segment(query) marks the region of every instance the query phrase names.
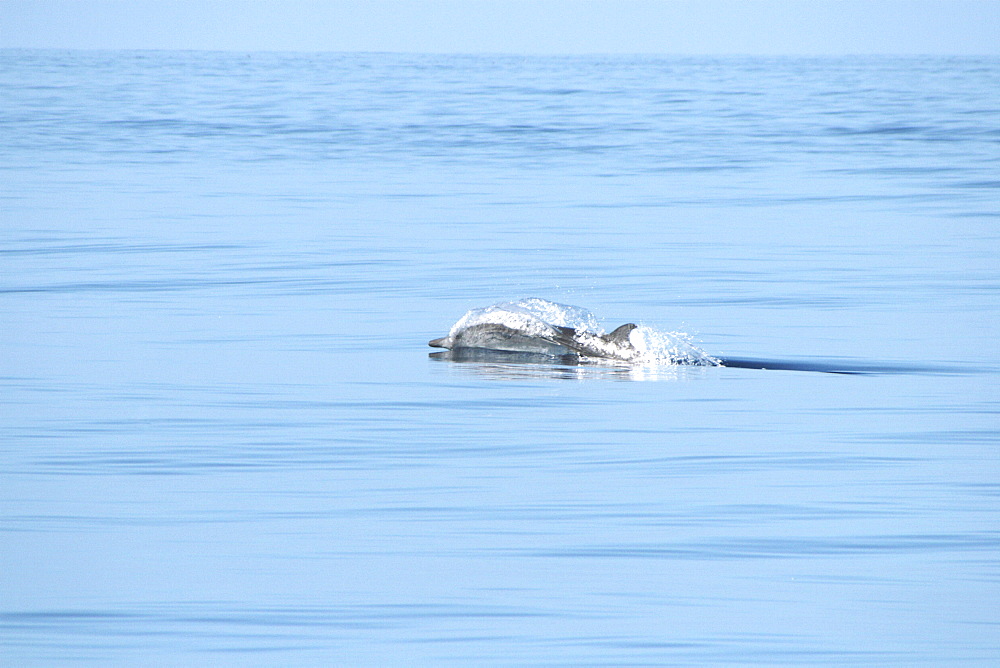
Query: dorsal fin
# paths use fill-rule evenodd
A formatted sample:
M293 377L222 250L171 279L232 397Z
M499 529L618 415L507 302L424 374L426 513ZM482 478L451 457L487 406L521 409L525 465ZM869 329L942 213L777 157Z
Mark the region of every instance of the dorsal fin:
M623 346L629 344L629 334L638 326L632 323L628 323L619 327L602 338L617 345Z

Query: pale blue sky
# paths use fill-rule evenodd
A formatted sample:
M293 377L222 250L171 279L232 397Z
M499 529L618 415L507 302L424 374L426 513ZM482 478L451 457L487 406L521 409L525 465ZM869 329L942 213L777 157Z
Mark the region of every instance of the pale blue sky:
M216 49L249 50L555 53L780 54L1000 54L1000 0L410 0L288 0L277 2L242 0L0 0L0 47Z

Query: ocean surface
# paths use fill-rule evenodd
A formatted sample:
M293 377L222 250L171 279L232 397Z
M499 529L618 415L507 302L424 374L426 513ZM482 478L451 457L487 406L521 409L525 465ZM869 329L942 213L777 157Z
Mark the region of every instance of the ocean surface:
M900 665L998 665L1000 655L1000 58L748 58L460 56L0 50L0 665ZM717 358L772 360L771 369L676 365L581 365L431 358L428 345L470 310L530 297L586 308L608 332L625 322L688 335L696 347Z

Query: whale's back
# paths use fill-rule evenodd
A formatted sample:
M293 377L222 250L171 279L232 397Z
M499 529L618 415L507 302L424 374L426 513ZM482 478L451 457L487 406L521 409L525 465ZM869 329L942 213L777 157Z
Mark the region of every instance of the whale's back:
M471 326L461 330L452 335L431 341L430 346L454 349L470 348L553 355L564 355L573 351L552 338L525 333L504 325L492 323L484 323Z

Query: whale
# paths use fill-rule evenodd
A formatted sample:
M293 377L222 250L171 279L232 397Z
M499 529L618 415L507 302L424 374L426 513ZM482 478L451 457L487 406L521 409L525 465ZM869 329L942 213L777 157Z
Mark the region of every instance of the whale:
M456 362L468 362L514 364L543 364L555 362L563 366L585 364L590 360L607 360L627 363L641 360L641 352L634 347L628 335L638 326L628 322L605 336L570 327L552 326L552 333L533 334L503 324L485 323L471 326L454 334L428 341L431 347L446 349L446 352L432 353L431 358ZM946 366L859 362L851 359L776 359L717 357L715 366L739 369L813 372L846 375L970 373L968 369Z
M718 366L717 360L695 346L686 334L661 331L629 321L607 333L595 316L585 309L538 298L528 298L470 310L451 327L447 335L429 341L430 347L446 349L444 353L432 353L436 359L460 360L500 355L507 358L513 355L518 359L552 362L558 358L560 364L584 364L608 362L613 365L668 365Z
M430 341L429 346L445 350L429 354L433 360L503 365L508 364L543 364L556 369L608 361L614 368L638 368L644 365L698 366L756 370L800 371L856 375L896 373L970 373L965 367L866 361L846 358L763 359L710 355L693 344L690 336L676 332L666 332L626 322L606 335L594 315L585 309L538 298L529 298L471 310L455 323L447 335Z
M606 335L566 326L548 325L540 331L532 331L503 324L487 322L468 326L446 336L429 341L429 346L456 351L471 349L556 356L575 355L582 357L626 361L635 360L640 354L630 340L630 334L638 326L633 323L625 323Z

